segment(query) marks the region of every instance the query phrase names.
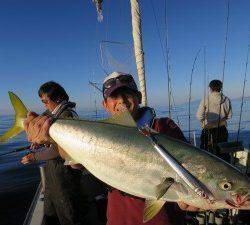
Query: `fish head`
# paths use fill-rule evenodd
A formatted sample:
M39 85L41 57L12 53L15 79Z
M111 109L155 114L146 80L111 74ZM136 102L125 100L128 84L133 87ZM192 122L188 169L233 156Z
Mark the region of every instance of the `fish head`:
M225 202L229 208L232 207L232 208L243 209L249 210L250 208L250 186L246 184L246 186L239 185L236 183L238 182L234 183L235 188L231 188L234 190L228 192L226 196ZM227 186L226 184L225 186Z
M215 198L215 203L216 201L220 202L220 207L217 208L227 208L246 209L250 209L250 179L246 176L236 170L229 170L227 174L222 178L221 173L215 180L213 187L211 188Z

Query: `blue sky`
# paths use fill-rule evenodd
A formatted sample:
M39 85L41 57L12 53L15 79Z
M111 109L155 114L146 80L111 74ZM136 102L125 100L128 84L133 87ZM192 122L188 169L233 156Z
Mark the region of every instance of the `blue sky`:
M78 108L82 110L88 110L94 107L93 103L96 95L98 104L100 107L101 96L88 85L88 80L102 81L105 76L101 66L100 49L100 42L104 40L119 41L125 44L103 44L104 61L103 66L108 71L124 68L135 73L132 50L132 39L129 0L103 0L103 8L104 20L101 24L97 22L95 8L91 0L45 0L41 1L27 0L9 0L0 2L0 115L4 114L12 111L7 94L9 90L16 92L31 110L41 110L42 106L37 95L37 91L40 85L46 81L53 80L63 85L73 101L78 102ZM222 77L222 72L226 23L226 0L209 0L168 0L168 21L170 56L170 61L174 95L176 103L182 103L188 101L188 92L190 75L194 58L199 48L206 46L207 56L207 69L210 79ZM226 64L224 92L232 98L241 96L250 27L250 0L244 0L240 1L230 0L230 14L228 44ZM166 70L153 12L150 0L141 0L141 8L143 23L143 37L149 104L155 106L167 106L167 81ZM192 100L200 99L204 91L203 55L202 51L195 66ZM164 0L152 0L154 7L163 44L165 43ZM250 95L249 81L246 87L246 96ZM111 58L109 54L113 57L111 67L106 65Z

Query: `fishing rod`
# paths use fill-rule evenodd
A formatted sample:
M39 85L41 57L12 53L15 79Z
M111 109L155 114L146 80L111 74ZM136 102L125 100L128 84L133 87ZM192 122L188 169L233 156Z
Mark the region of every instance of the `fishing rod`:
M230 0L228 0L227 3L227 10L226 27L226 31L225 38L224 51L223 64L222 79L222 85L223 83L224 83L225 69L226 64L227 48L228 38L229 22L230 6ZM223 99L222 100L223 96L222 97L223 89L223 84L221 88L221 97L220 102L219 117L217 129L216 142L217 144L219 137L219 133L218 131L220 126L221 114L221 107Z
M196 62L198 57L201 50L200 48L196 54L195 59L194 59L191 73L190 78L189 93L189 143L191 139L191 103L192 87L193 75Z
M206 56L206 47L205 45L203 49L203 53L204 59L203 57L204 71L204 99L206 99L207 93L208 95L207 90L207 71ZM205 100L204 102L204 109L205 107Z
M205 109L206 99L207 95L208 97L208 114L209 112L209 95L207 85L208 80L207 77L207 70L206 55L206 46L204 46L203 49L203 66L204 72L203 70L204 78L204 94L203 109ZM205 143L204 141L204 146L202 146L205 150ZM204 112L205 114L205 111ZM203 129L203 126L202 127Z
M249 56L250 42L250 34L249 36L248 45L247 54L245 66L245 71L244 76L243 87L242 91L241 102L240 115L238 129L237 138L237 142L239 139L239 137L241 125L242 114L243 106L244 102L243 104L245 93L245 89L246 79L248 67Z
M169 109L169 118L171 118L171 111L172 107L171 102L172 91L171 84L170 67L170 56L169 52L170 53L169 43L168 26L168 22L167 5L167 0L165 2L165 15L164 13L165 18L165 22L166 38L165 42L166 48L166 55L167 53L166 57L167 69L168 85L168 97L169 103L168 101Z
M14 149L13 151L1 154L0 153L0 157L6 155L19 152L27 150L31 148L31 145L27 145L29 146L25 146Z
M169 59L170 58L169 55L168 38L168 34L167 17L167 11L166 13L167 7L167 2L165 5L165 20L166 38L166 55L165 53L162 39L161 38L159 26L156 16L155 8L152 0L150 1L153 13L156 26L157 33L159 40L164 61L167 72L168 84L168 104L169 114L169 118L171 118L171 107L172 109L171 102L171 84Z

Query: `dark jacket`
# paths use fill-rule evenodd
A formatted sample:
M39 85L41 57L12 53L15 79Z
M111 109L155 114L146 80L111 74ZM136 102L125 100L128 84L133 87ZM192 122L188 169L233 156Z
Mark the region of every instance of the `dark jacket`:
M79 170L73 169L69 166L64 166L64 160L60 157L47 161L46 169L45 171L46 177L45 200L44 208L45 218L45 225L104 225L106 221L105 213L106 209L106 204L105 199L98 201L94 199L105 193L105 191L102 183L90 174ZM72 118L77 115L73 108L75 107L75 103L67 102L61 105L61 106L53 116L55 118Z
M45 219L45 224L56 224L67 225L80 224L80 207L78 202L77 202L80 196L80 188L81 171L72 169L70 166L64 166L64 160L59 156L54 159L48 160L46 161L45 174L46 181L45 186L44 215L45 214L44 221ZM75 117L76 113L73 109L75 107L75 103L67 102L66 103L61 105L61 106L53 116L56 118L71 118ZM47 111L46 114L51 114Z

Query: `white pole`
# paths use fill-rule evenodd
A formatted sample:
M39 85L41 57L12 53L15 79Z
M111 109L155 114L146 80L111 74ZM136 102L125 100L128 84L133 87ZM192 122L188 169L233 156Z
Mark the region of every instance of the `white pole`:
M139 80L140 90L142 94L142 105L146 106L147 104L146 84L145 78L144 59L144 55L142 43L141 27L140 10L138 0L130 0L131 4L132 27L133 38L134 42L134 50L136 62L137 69L138 75Z

